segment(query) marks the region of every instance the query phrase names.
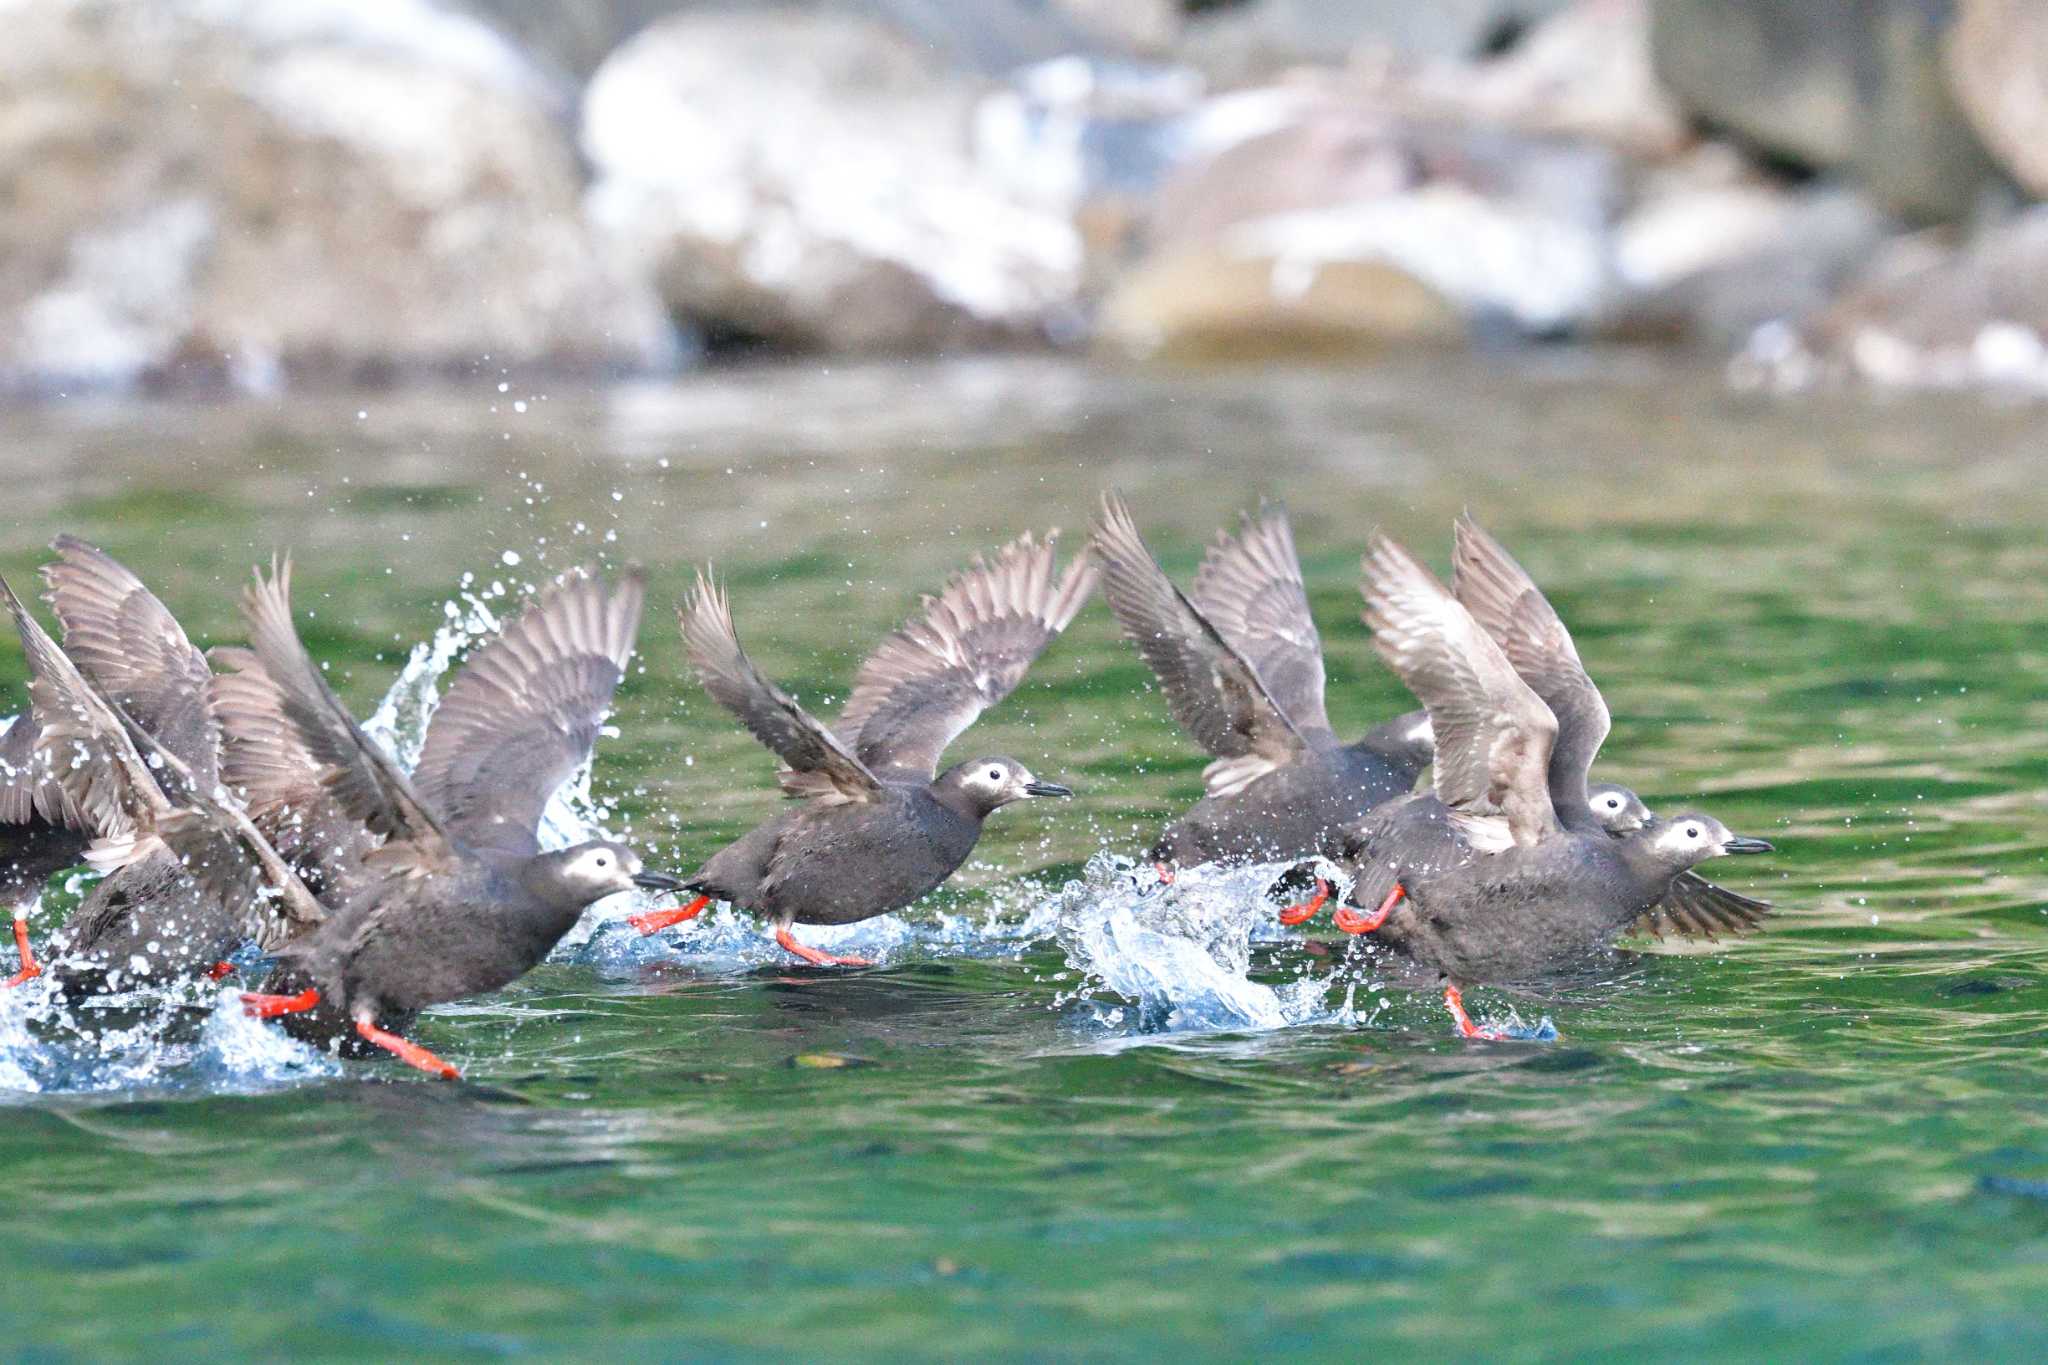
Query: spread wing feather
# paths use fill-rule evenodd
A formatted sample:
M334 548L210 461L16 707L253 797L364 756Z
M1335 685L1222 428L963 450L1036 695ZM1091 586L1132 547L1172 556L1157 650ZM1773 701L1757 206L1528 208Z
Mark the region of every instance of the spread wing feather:
M712 697L739 718L756 739L778 755L787 767L778 779L786 794L837 803L872 800L883 791L880 783L871 770L835 734L757 670L739 643L725 591L708 573L702 572L679 614L686 650L703 684Z
M455 856L443 827L423 803L395 761L367 736L329 686L297 635L290 604L290 561L275 561L268 580L259 573L244 593L243 605L254 653L276 688L283 714L295 730L303 751L311 756L320 783L351 817L388 841L378 855L396 871L422 873L451 866Z
M1268 690L1258 670L1169 579L1143 543L1126 503L1112 492L1105 495L1092 538L1107 600L1123 631L1161 682L1171 713L1186 732L1218 760L1206 772L1208 795L1225 795L1294 760L1307 746L1291 717Z
M925 612L888 636L863 665L835 729L853 740L860 760L872 769L894 768L933 776L945 748L985 710L1013 692L1044 648L1068 626L1094 587L1097 566L1086 550L1055 579L1056 529L1041 543L1028 532L1000 550L992 561L979 558L951 578L939 595L925 599Z
M1455 525L1453 593L1557 718L1558 736L1551 766L1554 797L1589 810L1585 787L1590 768L1611 727L1609 710L1583 664L1567 627L1535 582L1504 548L1466 513Z
M1741 895L1708 882L1690 870L1675 879L1663 902L1635 921L1630 932L1653 935L1660 938L1672 933L1691 938L1715 939L1721 933L1740 935L1754 930L1773 909L1770 902Z
M614 590L588 571L563 579L542 592L533 605L468 659L434 714L413 780L422 798L465 843L531 855L539 850L537 831L547 800L588 761L632 652L645 599L646 574L633 567Z
M211 788L218 780L219 731L210 707L210 670L206 660L165 605L126 566L81 540L66 534L52 544L59 558L42 569L48 600L63 627L63 649L92 684L167 751L174 753L204 787Z
M1524 846L1559 828L1545 775L1557 728L1556 718L1517 673L1499 647L1426 567L1393 541L1375 533L1364 561L1365 620L1374 631L1374 649L1427 707L1436 740L1435 791L1456 818L1502 816L1515 843Z
M1325 672L1321 641L1312 617L1287 513L1279 505L1264 505L1256 517L1246 516L1236 536L1219 535L1196 574L1191 598L1199 611L1251 664L1293 724L1304 732L1330 731L1325 701Z

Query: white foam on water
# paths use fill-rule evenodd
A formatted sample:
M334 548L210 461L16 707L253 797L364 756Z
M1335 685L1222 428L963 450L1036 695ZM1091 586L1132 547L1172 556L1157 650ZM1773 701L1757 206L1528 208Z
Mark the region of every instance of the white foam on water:
M1354 1022L1349 991L1339 1006L1329 1004L1335 978L1306 969L1294 980L1274 986L1252 979L1253 943L1281 935L1269 890L1291 864L1184 868L1170 885L1160 885L1151 866L1103 852L1090 860L1081 878L1068 883L1056 897L1055 934L1081 984L1062 994L1061 1004L1085 1003L1094 1022L1115 1033L1150 1035L1215 1031L1266 1031L1308 1024ZM1345 882L1334 868L1321 868L1341 890Z

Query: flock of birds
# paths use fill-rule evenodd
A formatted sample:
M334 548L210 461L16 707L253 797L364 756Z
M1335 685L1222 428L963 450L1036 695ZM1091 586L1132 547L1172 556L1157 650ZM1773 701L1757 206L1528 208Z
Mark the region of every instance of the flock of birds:
M1175 719L1211 756L1202 800L1165 828L1150 853L1162 884L1193 864L1329 860L1351 879L1333 922L1437 972L1461 1034L1499 1038L1465 1014L1463 985L1533 980L1596 956L1629 927L1705 936L1753 928L1770 906L1711 885L1690 870L1711 856L1769 851L1704 814L1657 817L1628 789L1589 780L1610 716L1561 619L1521 566L1468 516L1457 522L1451 588L1388 538L1373 537L1361 584L1376 651L1424 705L1345 745L1325 712L1323 658L1285 512L1269 507L1212 545L1189 595L1175 586L1146 549L1126 504L1108 494L1086 550L1059 571L1055 538L1026 535L961 571L865 661L836 724L822 722L757 670L741 646L724 589L701 573L678 613L688 656L706 690L779 758L790 808L721 849L688 878L647 869L632 847L604 839L543 851L538 830L549 798L588 762L634 647L647 591L643 573L565 575L469 657L433 715L411 773L368 736L331 689L294 628L288 561L258 572L241 600L249 646L202 653L138 577L94 546L63 536L42 573L62 644L0 580L27 659L29 704L0 737L0 893L11 907L22 966L9 986L43 975L67 998L228 975L245 943L263 950L244 1010L346 1056L390 1055L448 1079L460 1072L404 1035L422 1009L501 988L541 962L595 901L636 889L689 894L677 908L630 917L640 933L662 933L720 900L768 921L781 948L817 966L872 966L800 943L792 927L853 923L909 906L963 865L991 813L1018 800L1073 795L1002 755L939 767L952 741L1008 694L1101 585L1119 624L1157 676ZM36 958L26 919L51 876L85 863L105 874ZM1307 923L1334 894L1319 876L1312 897L1279 913L1283 924Z

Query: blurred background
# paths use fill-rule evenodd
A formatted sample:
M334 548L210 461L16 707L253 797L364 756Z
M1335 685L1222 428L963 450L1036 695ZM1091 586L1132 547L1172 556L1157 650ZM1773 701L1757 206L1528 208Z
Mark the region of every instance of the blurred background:
M667 3L657 0L11 0L0 64L0 392L15 398L125 391L253 394L472 375L644 377L737 358L1038 350L1164 358L1339 356L1399 349L1631 344L1707 356L1741 386L2047 387L2048 6L2008 0L846 0L834 3Z

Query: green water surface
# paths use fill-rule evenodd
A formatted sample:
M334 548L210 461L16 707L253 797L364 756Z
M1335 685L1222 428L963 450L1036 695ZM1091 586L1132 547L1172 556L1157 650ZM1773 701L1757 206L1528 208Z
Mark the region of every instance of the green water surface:
M1742 398L1711 373L1565 356L1536 366L1436 361L1359 370L1152 373L1039 362L727 372L616 392L556 392L495 375L449 391L177 406L65 404L0 413L0 571L21 582L54 532L81 532L131 562L206 642L235 639L233 588L276 548L294 549L305 636L364 715L468 573L514 587L583 558L644 561L655 577L643 656L599 757L597 787L661 864L687 868L778 806L770 758L683 678L672 611L693 561L718 561L755 660L806 700L828 708L869 646L956 563L1028 526L1082 528L1102 487L1122 487L1168 568L1186 581L1211 530L1264 493L1289 501L1329 659L1332 717L1351 732L1409 706L1357 622L1356 555L1378 525L1443 567L1452 515L1467 505L1514 548L1561 608L1616 717L1601 771L1664 806L1697 802L1780 851L1712 870L1781 907L1763 935L1722 946L1647 945L1609 981L1534 1000L1475 990L1479 1011L1550 1015L1559 1042L1471 1045L1454 1038L1430 994L1393 987L1371 1022L1135 1039L1068 995L1084 983L1055 942L909 948L872 972L548 965L496 998L430 1014L418 1034L471 1077L450 1086L387 1065L246 1086L163 1071L94 1093L0 1095L7 1274L0 1352L31 1359L235 1356L1068 1359L1721 1357L2039 1358L2048 1347L2048 1010L2048 548L2043 409L1970 399ZM1098 603L955 752L1009 751L1081 797L1006 811L938 909L1014 920L1103 846L1130 853L1199 791L1201 762ZM1335 945L1261 948L1258 971L1333 970ZM0 699L19 698L20 660L0 649Z

